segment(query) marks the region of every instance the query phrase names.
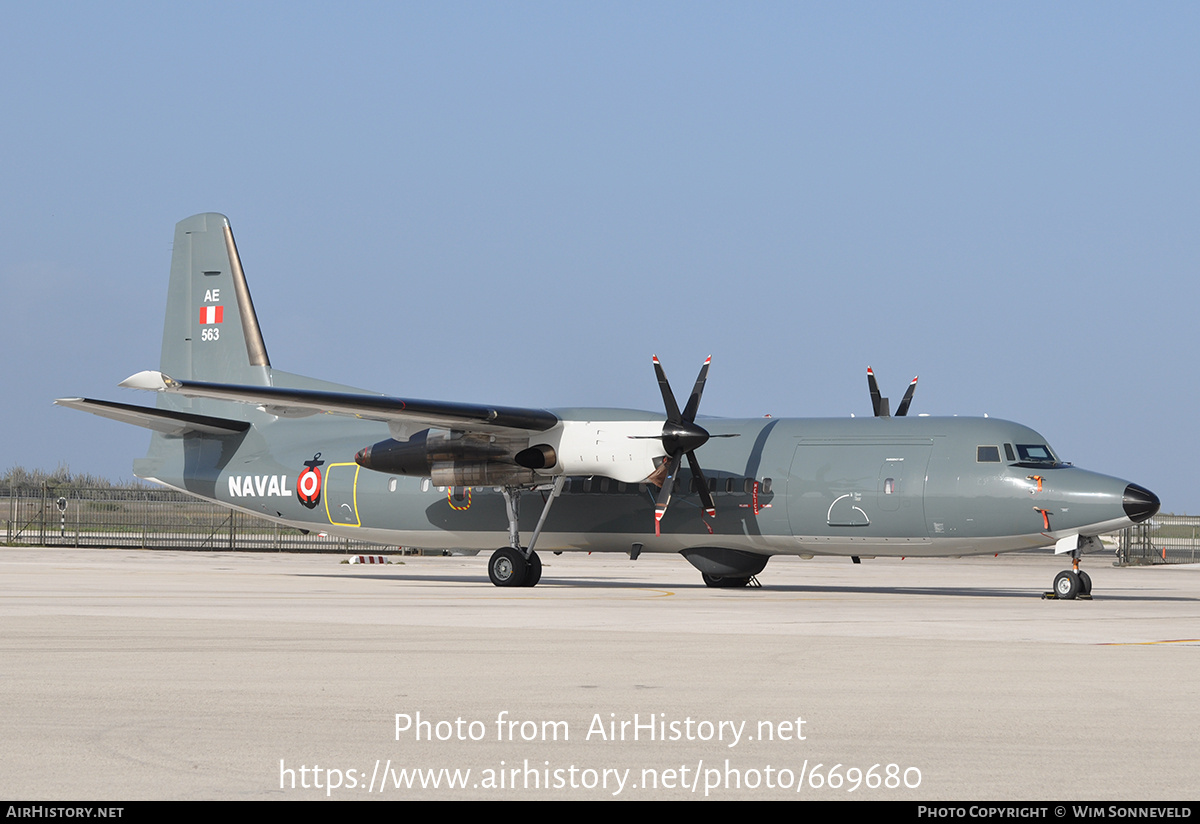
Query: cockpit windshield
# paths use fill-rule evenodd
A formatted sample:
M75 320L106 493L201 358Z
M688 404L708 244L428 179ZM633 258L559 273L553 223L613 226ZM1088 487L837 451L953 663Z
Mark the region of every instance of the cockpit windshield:
M1042 467L1053 467L1061 465L1048 446L1044 444L1016 444L1016 448L1020 465L1030 465Z

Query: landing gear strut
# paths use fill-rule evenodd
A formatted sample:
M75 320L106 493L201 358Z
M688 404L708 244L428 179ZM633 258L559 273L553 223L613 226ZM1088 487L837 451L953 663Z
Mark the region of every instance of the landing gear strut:
M752 575L747 577L728 577L714 576L707 573L702 573L702 578L706 586L712 588L738 588L751 586L757 588L761 586L756 577Z
M1069 600L1082 599L1091 600L1092 583L1089 575L1078 568L1082 551L1082 545L1071 551L1072 563L1072 569L1062 571L1055 577L1052 591L1043 594L1043 599L1054 599ZM1087 538L1080 541L1093 541L1095 538Z
M532 537L527 547L521 547L519 530L520 498L522 487L504 487L502 491L505 501L509 524L509 535L510 545L496 550L489 560L488 571L491 582L498 587L533 587L541 580L542 563L534 548L552 504L563 488L565 476L558 476L545 503Z

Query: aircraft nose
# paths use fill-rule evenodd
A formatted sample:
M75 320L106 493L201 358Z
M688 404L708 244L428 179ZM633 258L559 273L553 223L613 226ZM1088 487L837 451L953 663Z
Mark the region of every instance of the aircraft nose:
M1131 521L1137 523L1147 520L1159 511L1160 505L1160 500L1153 492L1139 485L1130 483L1125 488L1122 501L1124 511Z

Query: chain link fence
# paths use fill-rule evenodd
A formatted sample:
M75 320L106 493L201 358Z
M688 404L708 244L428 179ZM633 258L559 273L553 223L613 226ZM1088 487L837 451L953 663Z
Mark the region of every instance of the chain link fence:
M58 488L44 483L40 489L10 489L0 499L0 512L7 511L4 538L7 545L86 547L121 547L145 549L175 549L361 553L379 549L378 545L322 534L317 531L305 532L166 489ZM1118 565L1196 563L1200 548L1200 516L1162 515L1116 533Z
M170 489L57 488L43 483L41 490L10 489L0 499L0 511L7 511L4 538L7 545L126 548L360 553L380 550L378 545L285 527L268 520L232 510Z
M1118 532L1118 565L1135 565L1185 563L1195 563L1200 549L1200 517L1196 516L1160 514L1148 521Z

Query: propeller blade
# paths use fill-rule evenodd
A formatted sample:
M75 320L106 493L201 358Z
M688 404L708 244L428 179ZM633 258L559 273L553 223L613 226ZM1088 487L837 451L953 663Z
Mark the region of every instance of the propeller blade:
M711 517L716 516L715 504L708 481L695 457L694 452L690 451L686 455L690 469L697 482L697 488L705 513Z
M683 420L690 423L694 422L706 381L707 376L711 361L711 355L706 359L700 371L683 413Z
M655 521L656 535L660 535L660 524L669 504L678 470L683 456L677 454L670 457L668 469L656 501Z
M906 416L913 397L919 376L913 378L896 412L896 416Z
M679 422L683 420L682 416L675 398L660 362L656 355L653 355L653 363L655 368L660 389L666 409L669 422Z
M888 399L883 397L879 389L878 384L872 369L868 365L867 370L867 376L869 391L871 396L873 407L873 412L875 417L890 417Z

